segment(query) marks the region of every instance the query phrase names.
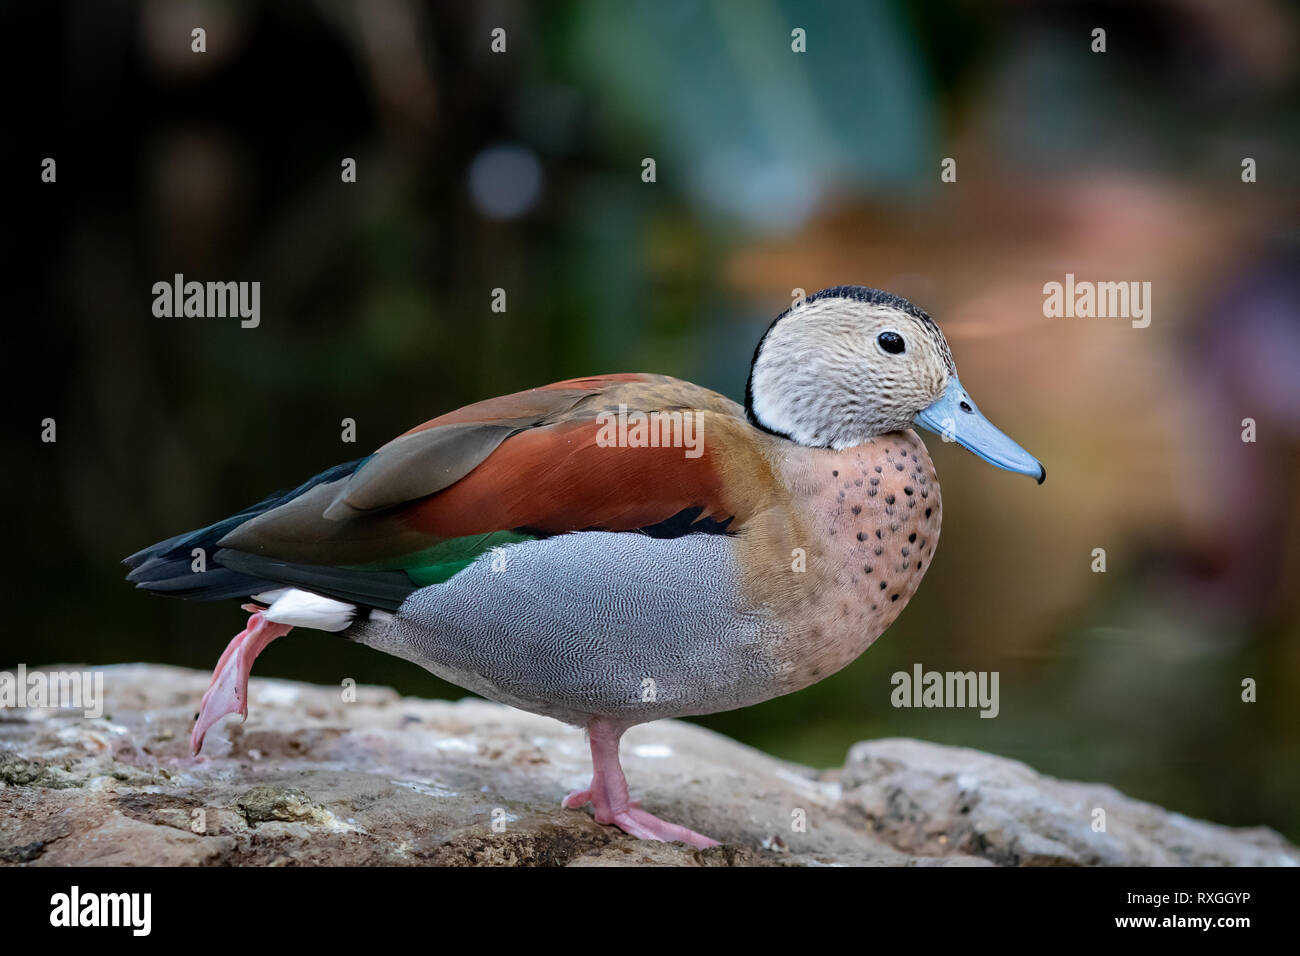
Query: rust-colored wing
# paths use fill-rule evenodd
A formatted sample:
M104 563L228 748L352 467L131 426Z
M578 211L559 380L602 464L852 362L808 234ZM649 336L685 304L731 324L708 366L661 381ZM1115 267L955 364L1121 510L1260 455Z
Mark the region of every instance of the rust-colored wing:
M508 531L539 536L582 530L645 530L651 534L672 535L699 530L736 530L769 502L776 488L754 431L737 404L707 389L660 375L611 375L567 381L466 406L411 430L384 446L347 476L313 485L298 496L239 525L219 540L219 547L294 563L352 567L369 564L398 567L402 556L420 554L438 543Z

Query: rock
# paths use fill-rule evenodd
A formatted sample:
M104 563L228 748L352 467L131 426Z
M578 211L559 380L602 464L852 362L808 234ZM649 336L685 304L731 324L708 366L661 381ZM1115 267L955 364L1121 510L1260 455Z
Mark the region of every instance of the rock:
M1127 797L1110 786L1062 781L1035 772L1023 763L964 748L944 747L905 738L858 743L851 749L841 777L845 802L867 816L873 833L903 852L921 855L969 853L999 865L1218 866L1263 866L1300 865L1300 852L1272 830L1232 828L1200 821ZM1104 812L1105 832L1092 828L1099 811Z
M842 769L822 772L780 761L697 726L671 720L631 729L623 741L624 769L647 809L724 841L712 850L638 841L593 821L589 811L562 810L560 797L589 780L588 750L580 730L474 698L455 703L401 697L389 688L357 687L352 703L338 689L254 678L247 724L231 718L210 732L203 757L189 757L187 735L209 675L171 667L126 665L104 668L105 716L50 710L0 711L0 863L11 865L567 865L571 866L1300 864L1300 852L1269 829L1230 829L1189 819L1124 796L1108 786L1055 781L1011 759L906 739L858 743ZM1091 829L1097 808L1106 811L1106 833Z

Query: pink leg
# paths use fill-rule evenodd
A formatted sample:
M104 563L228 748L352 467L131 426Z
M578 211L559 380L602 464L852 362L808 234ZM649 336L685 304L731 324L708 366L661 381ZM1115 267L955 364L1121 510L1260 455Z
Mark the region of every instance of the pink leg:
M606 825L612 824L636 838L667 842L682 841L700 849L720 845L717 841L682 826L662 820L639 808L639 803L631 802L625 776L619 760L619 745L622 731L594 719L588 727L593 764L593 777L589 789L571 792L561 803L565 808L578 808L589 802L593 805L596 822Z
M247 684L253 661L271 641L289 632L292 628L288 625L266 621L261 609L255 605L244 605L245 609L253 611L244 630L233 638L215 668L210 686L203 696L199 715L191 735L192 752L196 754L200 751L206 732L224 716L235 712L247 718Z

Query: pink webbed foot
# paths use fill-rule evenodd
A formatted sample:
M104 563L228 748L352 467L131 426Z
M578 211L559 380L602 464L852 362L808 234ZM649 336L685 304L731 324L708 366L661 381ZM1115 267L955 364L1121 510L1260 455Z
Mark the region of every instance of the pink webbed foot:
M588 727L593 761L593 777L589 789L572 791L562 802L563 807L573 809L592 803L596 821L604 825L613 825L636 838L666 842L680 841L701 849L720 845L717 841L683 826L663 820L640 808L640 803L631 801L618 755L621 730L609 727L597 720Z
M233 712L247 718L248 680L254 660L271 641L289 632L293 626L267 621L264 616L263 609L254 605L244 605L245 609L253 611L244 630L234 637L220 658L214 672L210 686L203 696L200 711L191 735L191 751L196 754L200 751L207 731L222 718Z
M610 819L603 820L600 813L595 814L597 821L603 823L611 823L627 833L638 838L668 842L680 841L701 849L720 845L719 842L686 827L663 820L646 811L630 806L628 810L614 813Z

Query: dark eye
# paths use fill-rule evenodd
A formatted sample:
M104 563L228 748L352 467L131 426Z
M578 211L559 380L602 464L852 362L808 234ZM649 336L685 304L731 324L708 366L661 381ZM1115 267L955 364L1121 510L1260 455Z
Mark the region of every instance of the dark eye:
M903 352L905 348L905 344L901 335L893 331L886 331L879 334L877 340L882 349L891 354L899 354Z

